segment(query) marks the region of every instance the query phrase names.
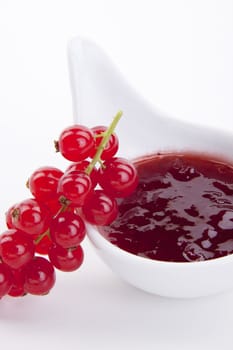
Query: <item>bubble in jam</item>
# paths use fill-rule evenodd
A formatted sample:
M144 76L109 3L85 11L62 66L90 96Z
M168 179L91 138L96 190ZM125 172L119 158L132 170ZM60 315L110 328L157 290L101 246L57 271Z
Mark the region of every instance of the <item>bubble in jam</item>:
M135 162L139 176L139 184L136 190L131 196L119 201L119 216L111 225L100 228L100 232L113 244L131 253L144 257L161 261L184 262L202 261L227 255L233 253L233 164L229 164L218 158L196 154L156 154Z

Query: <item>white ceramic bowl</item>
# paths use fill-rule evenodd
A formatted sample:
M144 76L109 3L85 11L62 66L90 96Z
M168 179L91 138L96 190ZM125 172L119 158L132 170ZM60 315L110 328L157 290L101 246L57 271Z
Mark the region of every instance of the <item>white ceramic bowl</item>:
M121 153L126 157L133 158L146 155L160 151L191 151L208 153L223 157L233 163L233 135L216 130L182 122L164 116L141 97L128 84L104 52L95 44L87 40L76 38L69 43L68 52L75 122L91 126L98 124L108 125L115 114L119 109L123 110L125 116L120 123L117 132L121 141ZM233 255L207 261L180 263L156 261L134 255L123 250L113 245L102 236L94 226L88 226L88 235L99 255L114 272L127 282L139 288L148 292L170 297L190 298L219 293L233 288Z

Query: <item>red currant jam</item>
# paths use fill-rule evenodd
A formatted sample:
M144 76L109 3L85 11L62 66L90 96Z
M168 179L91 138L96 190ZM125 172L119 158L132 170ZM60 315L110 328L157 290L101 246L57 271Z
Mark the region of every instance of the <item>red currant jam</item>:
M111 242L124 250L134 254L152 259L165 261L186 262L208 260L233 253L233 166L213 157L194 154L177 154L158 154L136 162L139 178L139 184L136 191L131 196L119 201L119 216L112 224L101 229L101 233Z

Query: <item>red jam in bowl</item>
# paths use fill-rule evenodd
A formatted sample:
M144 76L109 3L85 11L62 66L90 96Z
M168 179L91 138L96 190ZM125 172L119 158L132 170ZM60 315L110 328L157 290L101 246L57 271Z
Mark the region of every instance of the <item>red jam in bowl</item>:
M136 162L139 176L139 184L137 189L131 196L119 201L119 217L110 225L99 230L110 242L124 250L140 256L162 261L183 262L202 261L227 255L233 253L233 165L212 157L193 154L177 154L157 154Z

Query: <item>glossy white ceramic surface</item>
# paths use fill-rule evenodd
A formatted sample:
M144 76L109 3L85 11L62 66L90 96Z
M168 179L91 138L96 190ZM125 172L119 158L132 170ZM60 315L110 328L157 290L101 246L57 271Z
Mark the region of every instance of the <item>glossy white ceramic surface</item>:
M98 122L107 126L115 113L120 109L124 111L124 116L117 130L121 143L121 149L120 154L130 158L138 157L159 151L187 151L202 152L222 156L227 160L233 161L232 151L233 147L233 135L210 128L206 128L182 122L165 116L154 108L130 86L103 50L94 43L80 38L75 38L69 43L68 52L75 122L93 126ZM133 255L122 250L108 242L95 228L88 226L88 234L90 239L100 256L113 271L123 279L133 285L148 292L171 297L183 297L188 298L214 294L233 288L232 274L233 270L233 255L203 262L185 263L171 263L151 260Z

